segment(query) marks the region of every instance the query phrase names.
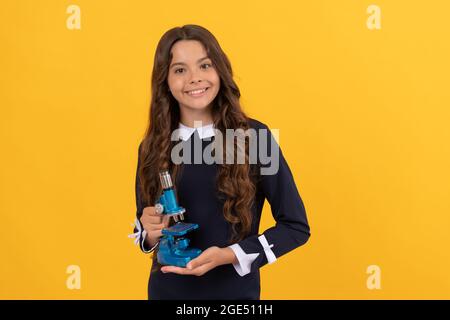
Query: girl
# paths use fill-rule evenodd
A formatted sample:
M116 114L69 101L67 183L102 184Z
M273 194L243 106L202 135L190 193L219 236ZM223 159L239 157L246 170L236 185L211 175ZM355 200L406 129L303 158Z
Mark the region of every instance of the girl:
M266 125L245 115L240 106L240 90L234 81L230 62L214 36L205 28L195 25L172 28L163 35L157 46L152 75L152 93L149 124L144 138L139 147L136 181L136 192L137 218L133 236L143 252L150 253L157 250L162 229L170 225L170 221L156 212L154 206L161 193L159 174L161 170L169 170L176 189L178 203L186 209L185 222L197 223L200 228L188 234L191 247L202 249L202 253L184 268L159 265L154 253L148 288L148 299L260 299L260 277L259 268L307 242L310 232L304 206L297 189L290 170L272 134ZM226 135L226 129L254 129L257 133L256 150L272 150L271 155L278 154L275 173L263 175L261 170L268 166L259 159L254 163L249 162L250 143L245 144L245 163L197 163L174 163L172 150L177 142L192 145L199 143L202 153L217 137L217 132ZM276 225L258 235L260 218L265 198L270 204ZM223 143L224 151L233 154L233 161L239 146L235 140L233 148ZM173 139L173 132L177 132L178 141ZM245 137L245 141L250 142L251 137Z

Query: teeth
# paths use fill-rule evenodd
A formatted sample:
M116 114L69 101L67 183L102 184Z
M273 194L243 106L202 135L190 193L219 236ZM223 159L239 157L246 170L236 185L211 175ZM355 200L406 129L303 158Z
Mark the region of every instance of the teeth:
M190 91L187 93L191 95L194 94L199 94L204 92L205 90L206 92L206 88L204 89L192 91Z

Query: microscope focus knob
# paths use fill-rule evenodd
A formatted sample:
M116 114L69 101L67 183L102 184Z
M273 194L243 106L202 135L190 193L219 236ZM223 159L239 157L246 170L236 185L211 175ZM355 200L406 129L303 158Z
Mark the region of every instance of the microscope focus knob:
M164 208L162 204L158 203L156 204L155 205L155 210L157 214L162 214L164 212Z

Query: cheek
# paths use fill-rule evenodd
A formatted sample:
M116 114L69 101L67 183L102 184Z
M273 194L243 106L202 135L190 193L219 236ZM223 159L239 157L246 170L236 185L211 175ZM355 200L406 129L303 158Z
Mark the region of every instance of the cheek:
M175 94L180 94L180 90L181 92L183 88L183 81L180 79L173 77L168 76L168 84L171 92L172 92Z
M212 81L218 88L220 85L220 78L218 74L216 73L218 72L214 72L212 79Z
M215 90L213 91L218 92L220 88L220 79L217 73L214 73L214 75L212 75L210 79L209 79L212 84L214 85L215 89Z

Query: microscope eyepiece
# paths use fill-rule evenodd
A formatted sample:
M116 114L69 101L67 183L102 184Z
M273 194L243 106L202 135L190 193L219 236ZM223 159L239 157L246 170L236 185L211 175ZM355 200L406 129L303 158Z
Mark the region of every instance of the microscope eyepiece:
M160 178L161 184L163 189L168 189L173 187L173 186L170 174L169 173L167 170L160 172Z

